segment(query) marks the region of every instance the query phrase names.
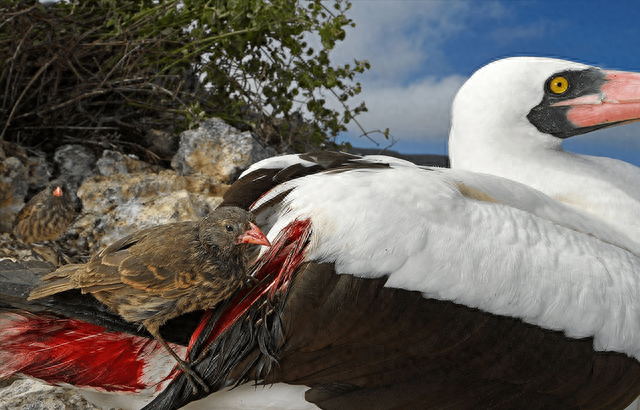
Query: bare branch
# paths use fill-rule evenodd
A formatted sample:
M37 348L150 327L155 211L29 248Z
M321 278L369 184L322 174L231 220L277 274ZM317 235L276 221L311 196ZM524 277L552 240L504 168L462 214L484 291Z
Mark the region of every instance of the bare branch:
M57 53L53 58L48 61L44 66L42 66L26 86L14 104L12 109L8 117L4 127L0 136L0 141L2 141L5 133L10 124L14 114L20 103L22 99L26 93L40 76L58 57Z

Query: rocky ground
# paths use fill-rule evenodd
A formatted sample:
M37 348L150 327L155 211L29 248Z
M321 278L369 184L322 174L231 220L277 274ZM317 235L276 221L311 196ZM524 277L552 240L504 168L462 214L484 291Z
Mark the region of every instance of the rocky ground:
M0 388L0 410L89 410L99 410L100 408L95 406L82 397L79 393L71 389L46 385L36 380L24 378L16 378L8 381L10 383L6 387Z
M111 150L104 150L100 158L96 158L93 151L82 145L64 145L55 150L53 164L47 163L43 153L27 155L23 152L13 156L0 150L0 257L47 259L57 264L83 261L117 239L144 227L165 223L200 219L217 206L227 188L249 164L276 154L273 150L265 149L247 132L242 133L220 120L205 121L197 130L182 132L180 143L171 163L172 169L163 169ZM47 185L54 178L66 180L76 201L77 214L73 223L54 245L46 242L27 246L15 239L11 233L14 218L27 200Z
M217 206L227 188L250 164L276 154L273 150L264 148L249 132L240 132L220 120L215 119L204 122L197 130L182 132L179 147L173 158L170 169L164 169L108 149L98 159L93 151L82 145L67 145L59 147L53 156L53 163L47 163L44 153L15 149L13 153L0 150L0 258L48 260L58 265L74 262L82 262L117 239L144 227L165 223L200 219ZM68 184L76 201L77 214L74 221L64 234L53 243L47 242L26 245L14 237L11 231L14 218L29 198L42 189L54 178L64 179ZM72 390L44 385L34 380L18 377L0 382L0 410L27 409L31 410L50 409L60 410L65 409L92 410L97 408Z

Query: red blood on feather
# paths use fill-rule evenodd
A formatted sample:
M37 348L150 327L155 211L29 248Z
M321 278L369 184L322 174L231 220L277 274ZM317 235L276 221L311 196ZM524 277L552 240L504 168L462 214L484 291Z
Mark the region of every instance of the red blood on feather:
M254 277L258 281L257 285L243 289L236 296L230 306L220 317L203 346L209 346L217 337L228 329L262 296L268 292L271 299L278 293L285 292L292 274L300 265L304 259L304 254L311 231L311 223L309 219L301 220L296 219L285 227L278 235L267 252L260 257L254 264ZM196 330L193 334L189 343L189 350L191 349L211 315L209 314L204 316Z
M87 386L107 391L136 392L152 386L145 379L145 363L156 354L164 354L164 348L153 339L116 332L111 332L104 328L78 320L59 317L52 315L34 315L26 312L16 313L4 312L0 329L0 361L2 370L0 378L20 373L43 380L51 384L66 383L80 387Z

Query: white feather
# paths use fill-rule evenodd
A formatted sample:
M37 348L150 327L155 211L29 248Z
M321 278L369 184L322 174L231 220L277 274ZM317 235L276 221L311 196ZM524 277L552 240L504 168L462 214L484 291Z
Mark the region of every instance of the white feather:
M389 276L387 286L423 292L425 297L452 301L497 314L511 316L545 328L564 331L570 337L579 338L593 336L595 349L623 352L640 359L640 276L640 254L635 244L630 244L612 228L590 215L578 212L524 185L493 176L443 169L424 169L404 165L386 169L362 169L338 173L316 174L288 182L279 189L295 189L282 201L278 219L268 235L272 239L290 222L297 218L312 218L313 232L306 259L322 262L335 262L338 273L371 278ZM460 184L496 200L478 200L460 191Z
M282 169L292 165L297 164L309 167L317 165L315 162L308 161L301 159L298 155L294 154L285 155L268 158L250 166L250 167L241 174L240 178L241 178L252 172L253 172L259 168L262 169Z

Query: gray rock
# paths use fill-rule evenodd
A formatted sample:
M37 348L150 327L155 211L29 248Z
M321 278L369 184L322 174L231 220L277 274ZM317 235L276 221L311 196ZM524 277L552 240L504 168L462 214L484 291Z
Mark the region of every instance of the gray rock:
M124 155L118 152L110 150L104 150L101 158L97 161L96 165L99 173L106 176L117 174L130 174L142 172L159 172L162 168L159 166L155 166L139 160L131 155Z
M0 232L10 232L16 215L24 204L24 200L28 190L28 171L26 166L16 157L9 157L0 163Z
M195 220L202 218L222 201L221 197L228 185L222 184L210 176L201 175L191 176L180 176L169 170L165 170L158 173L116 174L105 176L95 176L87 179L78 190L78 196L82 202L82 213L67 231L68 237L74 241L74 247L93 254L119 239L137 230L155 225L172 222Z
M97 161L96 165L100 174L103 175L124 174L128 174L127 168L124 162L124 156L117 152L109 150L105 150L101 158Z
M42 155L32 156L28 156L26 165L28 170L28 181L29 189L33 191L39 191L45 187L46 187L50 180L52 175L52 167L46 160L43 152Z
M210 119L201 123L199 129L186 131L181 134L180 146L171 164L179 175L189 175L197 173L210 175L222 182L229 183L236 179L242 171L255 162L275 155L275 151L271 149L266 149L257 141L252 136L250 132L241 132L227 124L222 119Z
M50 386L31 379L17 379L13 383L6 387L0 389L0 410L63 410L67 409L80 410L101 410L101 408L95 406L86 400L73 390L59 387Z
M95 173L95 169L96 159L94 154L84 146L72 144L62 146L57 149L54 154L54 162L58 165L60 174L59 177L67 182L72 190L75 191L82 181Z

